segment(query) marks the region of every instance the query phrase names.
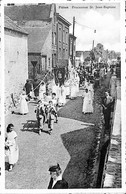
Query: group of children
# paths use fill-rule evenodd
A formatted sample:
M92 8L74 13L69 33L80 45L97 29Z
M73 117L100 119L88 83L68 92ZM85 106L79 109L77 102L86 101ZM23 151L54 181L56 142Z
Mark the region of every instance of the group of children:
M57 107L57 103L56 94L54 93L52 93L52 100L51 98L48 102L48 98L47 97L44 93L44 97L43 99L38 101L38 104L35 110L38 126L39 132L40 135L43 130L44 126L45 123L49 124L48 125L48 129L50 130L46 131L50 134L51 134L54 126L54 122L58 123Z

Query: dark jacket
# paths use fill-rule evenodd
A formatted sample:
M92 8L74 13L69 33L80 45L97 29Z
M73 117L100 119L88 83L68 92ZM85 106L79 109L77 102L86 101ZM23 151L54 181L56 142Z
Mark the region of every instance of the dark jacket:
M44 108L40 106L41 107L37 107L35 111L36 115L36 116L38 119L42 117L40 116L45 116L45 112Z
M55 185L52 187L53 183L53 179L51 177L49 184L48 189L68 189L68 184L65 180L63 177L62 180L57 181Z

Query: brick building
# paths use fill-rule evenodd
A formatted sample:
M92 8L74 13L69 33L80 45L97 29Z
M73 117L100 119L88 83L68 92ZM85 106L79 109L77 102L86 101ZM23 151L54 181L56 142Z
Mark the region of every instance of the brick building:
M56 38L57 44L56 43L57 47L56 64L55 68L54 66L54 70L56 81L58 81L60 79L62 79L62 83L64 83L65 76L66 78L67 76L68 69L69 55L69 27L71 24L64 18L58 13L56 14L57 22L57 34Z
M5 55L5 107L6 111L12 107L13 106L12 99L12 93L13 95L15 100L18 100L20 93L22 90L27 78L28 78L28 58L27 51L28 53L27 40L28 34L25 30L21 28L12 21L9 17L5 16L4 28L4 32L5 40L4 38L5 51L4 49Z

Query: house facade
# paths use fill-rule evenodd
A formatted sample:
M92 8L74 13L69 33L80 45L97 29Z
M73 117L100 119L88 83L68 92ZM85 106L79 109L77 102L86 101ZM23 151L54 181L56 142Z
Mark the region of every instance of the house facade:
M49 72L54 75L56 83L58 81L61 76L64 80L67 75L68 64L69 58L69 26L71 25L67 20L57 13L56 12L56 5L54 4L50 4L38 3L40 4L20 5L13 5L5 6L5 14L8 16L16 23L28 32L28 68L29 78L33 79L39 77L42 79L46 73L47 72Z
M50 4L38 3L40 4L21 5L15 6L17 5L10 6L10 5L5 7L5 14L7 15L14 21L29 33L28 40L28 66L29 78L35 79L39 74L40 77L48 71L52 72L52 68L55 66L56 56L56 8L55 4Z
M5 110L6 112L13 107L13 103L12 99L14 96L14 100L17 101L18 101L19 97L27 78L28 78L28 54L27 56L28 48L27 41L28 37L28 33L23 29L16 25L9 17L5 16L4 29L4 36L5 36L4 40L5 50L4 48L5 60Z
M68 70L69 56L69 27L71 24L64 18L58 13L56 14L57 24L57 41L56 39L57 43L56 45L57 47L56 64L56 65L54 68L55 79L57 83L59 79L61 80L62 78L62 83L64 83L65 77L67 77Z

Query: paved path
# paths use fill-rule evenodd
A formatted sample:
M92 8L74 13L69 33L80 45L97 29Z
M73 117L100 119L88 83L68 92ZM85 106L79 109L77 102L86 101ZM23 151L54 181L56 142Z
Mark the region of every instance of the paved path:
M94 138L94 132L91 127L91 123L89 121L85 123L84 120L76 118L66 118L66 115L62 114L59 118L59 123L54 125L54 130L51 136L46 133L42 133L41 136L38 135L37 130L32 128L34 124L26 126L27 121L31 120L35 121L36 120L34 112L35 107L35 103L29 103L29 114L25 115L11 114L6 117L6 125L9 123L13 123L15 126L15 130L18 135L18 143L20 151L20 156L19 160L17 164L11 173L6 170L6 188L13 189L46 189L50 178L48 170L49 166L58 163L60 164L63 171L63 175L69 183L70 188L83 188L84 184L85 175L86 162L88 158L90 149ZM81 97L78 97L77 100L67 102L67 107L70 103L71 110L68 110L73 112L72 108L81 114L82 101ZM77 104L78 101L79 107L72 106L72 103ZM60 109L61 112L66 108L64 107ZM47 124L44 129L47 130Z

